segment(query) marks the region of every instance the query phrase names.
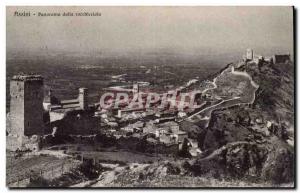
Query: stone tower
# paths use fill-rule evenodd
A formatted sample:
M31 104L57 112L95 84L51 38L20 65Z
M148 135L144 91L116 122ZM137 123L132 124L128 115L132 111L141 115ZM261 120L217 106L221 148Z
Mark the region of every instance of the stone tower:
M88 89L86 88L79 88L79 98L78 96L79 104L81 109L86 110L88 109Z
M11 120L10 129L10 136L16 137L18 140L18 146L24 146L24 137L29 138L34 135L40 136L44 134L43 111L43 100L44 96L43 85L43 78L39 75L17 75L12 78L10 85L10 122Z
M246 52L246 59L249 60L253 60L254 56L253 51L252 49L248 48Z

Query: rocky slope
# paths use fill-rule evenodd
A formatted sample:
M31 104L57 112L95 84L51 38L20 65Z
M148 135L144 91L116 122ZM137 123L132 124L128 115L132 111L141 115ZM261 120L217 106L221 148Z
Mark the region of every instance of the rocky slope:
M274 185L279 185L285 183L293 183L294 179L294 93L294 67L292 62L272 65L266 62L260 66L251 63L240 66L238 70L247 72L259 86L259 88L256 93L256 99L252 105L246 105L237 107L213 111L209 125L204 136L202 128L199 140L202 150L206 152L207 157L198 159L191 165L191 169L195 176L200 176L207 175L243 179L247 180L251 179L261 183L268 181Z

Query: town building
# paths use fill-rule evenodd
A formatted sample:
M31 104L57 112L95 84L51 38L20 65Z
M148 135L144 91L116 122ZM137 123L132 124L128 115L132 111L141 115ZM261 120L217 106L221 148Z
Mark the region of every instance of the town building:
M117 117L120 118L124 117L126 115L133 113L142 113L146 110L143 106L142 108L134 108L118 109L117 112Z
M132 91L134 95L135 94L139 93L139 85L138 84L134 84L133 87Z

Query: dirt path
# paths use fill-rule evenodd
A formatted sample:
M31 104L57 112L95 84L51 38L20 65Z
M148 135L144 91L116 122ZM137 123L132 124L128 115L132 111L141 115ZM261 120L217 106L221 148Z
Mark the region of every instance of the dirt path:
M217 107L222 105L224 103L229 101L233 101L242 98L240 97L235 97L230 99L224 100L214 105L207 107L200 111L186 118L186 119L191 120L193 117L213 108L216 108L217 110ZM232 75L242 76L248 78L252 86L256 89L255 92L259 87L259 85L258 85L254 82L252 78L247 72L243 72L235 71L233 66L232 66L229 73L234 74ZM220 75L213 79L213 83L214 87L212 88L206 89L202 92L204 93L208 91L208 90L212 90L217 88L218 86L216 83L218 77L223 75L224 73L225 72L229 70L230 69L225 69ZM242 103L240 102L234 103L230 106L245 104L252 104L255 100L255 93L254 96L250 103Z

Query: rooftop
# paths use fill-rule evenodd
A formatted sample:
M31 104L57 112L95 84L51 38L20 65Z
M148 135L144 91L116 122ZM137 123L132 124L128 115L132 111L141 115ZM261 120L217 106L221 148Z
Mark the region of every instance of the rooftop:
M30 75L23 74L19 75L14 75L12 78L12 80L21 81L36 81L34 80L42 81L43 79L44 78L40 75Z
M67 105L63 105L62 107L63 109L72 108L76 108L81 106L78 104L65 104Z
M77 99L71 99L67 100L62 100L61 103L63 105L70 104L79 103L79 100Z

